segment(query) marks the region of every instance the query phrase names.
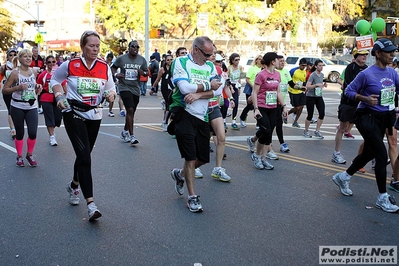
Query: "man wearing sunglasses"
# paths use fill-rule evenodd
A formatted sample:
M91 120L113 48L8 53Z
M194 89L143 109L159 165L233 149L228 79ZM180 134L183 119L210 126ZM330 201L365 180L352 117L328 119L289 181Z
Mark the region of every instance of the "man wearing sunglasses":
M186 182L188 191L188 199L187 206L191 212L202 212L202 206L198 196L194 192L195 169L204 164L209 162L209 138L210 134L208 114L207 112L209 99L217 96L217 89L223 84L216 78L217 74L214 64L207 59L212 56L214 51L213 43L207 36L199 36L193 42L191 52L185 56L178 57L173 61L171 69L172 75L172 80L175 87L170 108L173 119L168 128L168 132L175 135L181 156L185 160L183 169L173 169L171 173L172 177L175 181L175 190L179 195L183 195L184 191L184 182Z
M148 76L148 71L147 62L144 57L138 54L140 46L136 40L132 40L129 44L128 53L120 56L114 62L111 67L112 72L119 81L119 86L120 96L126 109L125 124L124 129L121 133L121 137L124 142L130 142L131 145L135 145L139 143L133 132L134 126L134 115L138 105L140 97L140 76ZM121 73L116 73L119 67Z

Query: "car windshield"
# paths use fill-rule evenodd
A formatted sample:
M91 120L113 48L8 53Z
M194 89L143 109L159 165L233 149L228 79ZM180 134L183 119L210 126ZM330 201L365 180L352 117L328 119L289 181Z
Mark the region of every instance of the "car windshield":
M327 65L335 65L333 64L335 63L330 60L326 58L321 58L322 61Z
M297 62L298 58L299 57L287 57L286 62L286 64L295 64Z

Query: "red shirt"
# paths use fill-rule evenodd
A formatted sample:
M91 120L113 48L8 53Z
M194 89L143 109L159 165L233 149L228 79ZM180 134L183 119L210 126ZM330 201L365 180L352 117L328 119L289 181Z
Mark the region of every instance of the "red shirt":
M42 71L44 72L40 73L38 77L36 82L37 84L41 84L43 87L43 89L40 97L40 101L43 102L54 102L55 100L55 98L52 91L49 86L52 75L52 74L47 71ZM66 79L62 84L64 86L66 83Z

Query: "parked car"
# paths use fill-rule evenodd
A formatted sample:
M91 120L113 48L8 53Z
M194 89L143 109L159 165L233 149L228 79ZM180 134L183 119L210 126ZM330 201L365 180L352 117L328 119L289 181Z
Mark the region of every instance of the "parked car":
M346 67L345 65L339 65L334 63L329 59L324 57L310 56L287 56L286 59L286 67L289 71L290 70L295 67L299 66L299 62L301 58L306 58L307 62L311 62L313 63L318 59L322 60L324 63L323 71L322 72L324 75L325 80L331 82L336 83L340 76L343 71Z
M334 64L343 65L347 66L347 65L351 63L351 62L347 60L337 59L330 59Z

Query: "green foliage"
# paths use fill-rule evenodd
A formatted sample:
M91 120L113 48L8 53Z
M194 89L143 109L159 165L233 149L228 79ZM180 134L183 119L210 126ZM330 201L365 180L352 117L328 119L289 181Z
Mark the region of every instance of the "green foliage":
M253 15L255 10L260 8L263 4L263 2L255 0L208 1L207 3L201 4L199 0L177 0L173 1L155 0L149 1L149 28L165 28L165 38L180 38L187 39L201 33L197 28L197 13L207 13L210 32L222 35L226 35L232 38L246 37L246 30L256 24L260 19ZM126 32L132 37L143 36L145 29L145 0L100 0L95 3L96 14L106 28L108 34L113 34L119 31Z
M333 45L335 48L342 47L344 46L346 42L347 36L345 36L346 32L347 31L343 32L330 32L332 33L328 36L319 40L318 45L319 47L323 49L326 48L331 49Z
M10 16L10 15L6 9L2 8L0 8L0 50L5 51L6 51L11 47L15 45L16 40L14 36L16 36L16 34L13 29L14 29L15 24ZM0 0L0 5L3 1Z

